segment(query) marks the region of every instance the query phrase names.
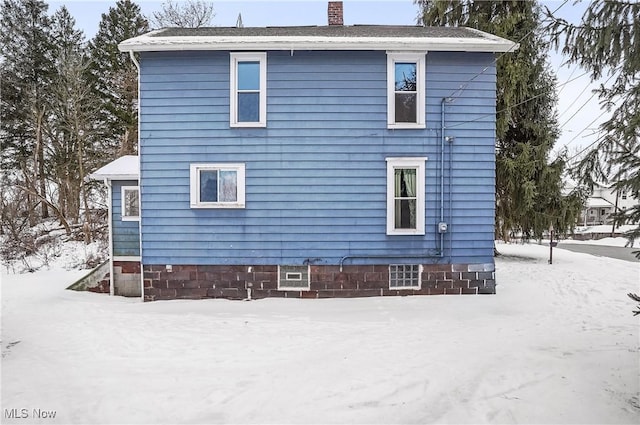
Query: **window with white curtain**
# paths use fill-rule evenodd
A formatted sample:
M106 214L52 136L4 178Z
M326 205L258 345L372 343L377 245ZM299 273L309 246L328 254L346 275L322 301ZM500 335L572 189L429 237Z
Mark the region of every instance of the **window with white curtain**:
M194 208L245 208L245 164L239 164L221 163L219 164L191 164L190 169L190 206Z
M406 158L387 158L387 235L413 235L425 233L425 171L426 157L410 157Z

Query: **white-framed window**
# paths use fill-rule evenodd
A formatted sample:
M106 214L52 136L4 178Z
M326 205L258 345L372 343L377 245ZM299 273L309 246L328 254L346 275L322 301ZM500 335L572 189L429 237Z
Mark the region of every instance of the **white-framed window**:
M401 53L387 52L387 102L388 128L392 129L413 128L425 128L425 80L426 56L425 52L407 53Z
M121 191L121 217L122 221L136 221L140 219L139 186L122 186Z
M308 291L310 288L310 275L309 266L301 266L279 265L278 268L278 290L297 290Z
M422 265L416 264L411 264L403 265L405 264L395 265L389 265L389 289L420 289L421 285Z
M219 163L217 164L190 164L190 204L191 208L245 208L245 164L237 163Z
M405 158L387 158L387 235L425 235L425 165L428 157L407 157Z
M266 53L256 52L230 53L230 127L266 127L266 77L267 60Z

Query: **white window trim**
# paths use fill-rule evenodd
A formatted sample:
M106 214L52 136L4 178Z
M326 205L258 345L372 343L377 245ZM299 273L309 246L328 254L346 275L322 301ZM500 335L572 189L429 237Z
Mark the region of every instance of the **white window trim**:
M421 289L422 280L423 266L422 264L418 264L418 286L392 286L391 281L391 266L400 266L404 264L393 264L389 266L389 290L410 290ZM405 264L408 265L416 265L414 264Z
M417 129L426 128L425 118L426 88L426 52L405 52L401 53L387 51L387 114L388 120L387 127L390 129ZM416 107L417 123L395 123L395 62L416 62L417 102Z
M116 261L140 261L142 257L138 256L113 256L113 260Z
M243 53L230 53L230 127L266 127L267 85L266 87L267 77L267 55L263 52L247 52ZM237 99L237 79L238 63L246 61L258 61L260 69L259 115L259 122L238 122Z
M121 186L121 221L139 221L140 219L139 214L135 216L131 215L125 215L125 191L138 191L138 212L140 212L140 193L139 186Z
M394 158L386 158L387 166L387 235L425 235L425 170L427 157L396 157ZM394 176L394 170L400 168L416 168L416 192L417 196L416 207L416 229L395 229L395 206L394 197L395 193Z
M190 208L245 208L245 163L197 163L195 164L190 164ZM233 202L200 202L200 172L202 170L231 170L237 172L237 201Z

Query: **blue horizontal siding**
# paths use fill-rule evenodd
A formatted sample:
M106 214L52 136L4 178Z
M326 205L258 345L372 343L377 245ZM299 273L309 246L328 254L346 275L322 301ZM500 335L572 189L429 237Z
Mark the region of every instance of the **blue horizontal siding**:
M113 255L118 256L140 256L140 230L138 221L122 221L122 207L121 190L123 186L138 186L138 181L112 181L112 231Z
M142 53L141 90L141 163L143 255L144 264L300 264L309 259L322 264L335 264L345 255L430 254L439 247L440 200L444 198L445 218L451 230L446 239L446 259L424 259L428 262L480 263L493 261L495 92L495 71L492 54L429 52L426 59L426 129L387 130L385 52L293 52L267 52L267 128L229 128L229 52L202 52ZM386 236L386 158L394 156L428 156L426 164L426 234L422 236ZM189 164L195 163L238 162L246 164L246 209L190 209L189 204ZM453 101L446 104L446 134L456 139L446 146L445 193L440 195L440 100L455 93ZM359 259L352 262L372 263L381 261Z

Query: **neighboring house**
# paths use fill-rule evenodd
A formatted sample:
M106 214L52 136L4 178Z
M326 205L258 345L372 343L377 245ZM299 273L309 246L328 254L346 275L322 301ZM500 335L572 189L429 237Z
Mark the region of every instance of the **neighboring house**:
M619 191L610 187L600 185L595 187L591 195L587 200L586 206L582 213L580 224L585 226L589 226L607 224L612 224L612 220L611 216L615 213L627 210L638 204L638 198L633 194L623 190Z
M140 61L140 94L140 211L141 251L122 253L134 263L118 262L121 186L135 187L136 178L111 176L114 263L134 271L139 257L144 276L140 283L145 300L188 298L335 297L422 294L470 294L495 292L494 260L496 53L516 49L516 43L472 29L405 26L342 26L342 2L329 3L330 26L310 27L164 29L121 42L120 49Z

